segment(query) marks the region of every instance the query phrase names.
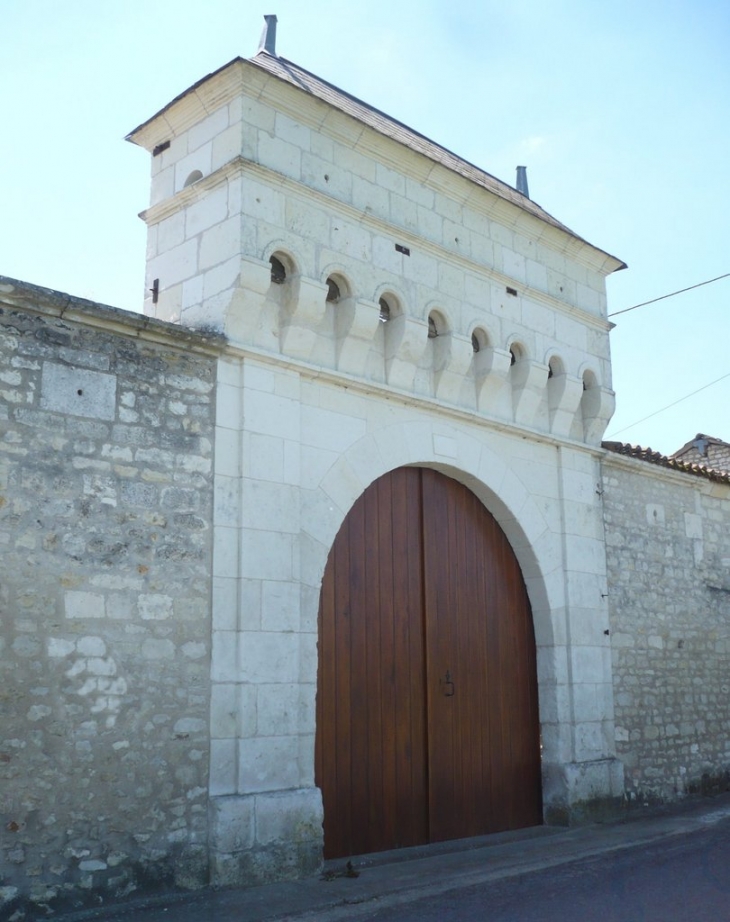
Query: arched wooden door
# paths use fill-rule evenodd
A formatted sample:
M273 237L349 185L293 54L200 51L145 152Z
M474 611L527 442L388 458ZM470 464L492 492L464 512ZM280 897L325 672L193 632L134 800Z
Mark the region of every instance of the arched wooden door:
M500 527L474 494L456 481L429 469L401 468L375 481L354 505L338 533L325 569L320 602L315 775L323 794L325 857L334 858L536 825L541 822L541 778L534 634L530 608L517 559Z

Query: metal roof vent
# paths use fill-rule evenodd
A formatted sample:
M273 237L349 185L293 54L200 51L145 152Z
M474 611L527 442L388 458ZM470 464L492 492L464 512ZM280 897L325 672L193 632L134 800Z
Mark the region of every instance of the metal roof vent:
M257 53L265 52L276 57L276 32L277 16L273 14L268 15L264 15L265 25L261 37Z
M529 192L526 171L527 170L526 166L516 166L516 190L529 199Z

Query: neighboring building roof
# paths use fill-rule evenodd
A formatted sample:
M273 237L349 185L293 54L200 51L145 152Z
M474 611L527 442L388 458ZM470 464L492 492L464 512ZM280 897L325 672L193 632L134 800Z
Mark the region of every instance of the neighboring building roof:
M694 461L712 468L726 471L730 471L730 443L699 432L694 438L677 451L671 455L672 459L688 461Z
M730 484L730 471L710 467L706 465L680 459L674 456L669 457L651 449L626 443L611 441L604 441L601 446L609 451L673 470L705 478L717 482Z
M240 63L253 65L319 99L387 137L423 155L530 214L608 257L616 263L614 271L627 267L624 262L590 243L557 220L532 200L512 187L381 111L331 84L287 59L261 51L249 59L237 58L198 81L157 113L128 134L126 139L134 141L138 132L204 83L230 67Z

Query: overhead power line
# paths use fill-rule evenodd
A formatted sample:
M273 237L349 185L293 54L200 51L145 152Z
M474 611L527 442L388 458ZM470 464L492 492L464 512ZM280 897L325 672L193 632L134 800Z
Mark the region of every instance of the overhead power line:
M641 423L658 415L666 410L671 408L702 391L712 386L729 377L730 377L730 372L711 382L688 394L682 397L670 404L619 430L610 434L608 438L615 436Z
M606 316L610 317L616 316L636 309L640 307L648 305L703 286L725 278L730 277L730 272L717 277L688 287L635 305L618 311L612 312Z

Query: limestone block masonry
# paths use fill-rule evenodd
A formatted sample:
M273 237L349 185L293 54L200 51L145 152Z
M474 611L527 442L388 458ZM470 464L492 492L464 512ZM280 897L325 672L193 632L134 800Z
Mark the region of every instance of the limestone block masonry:
M669 799L724 784L729 770L729 485L606 453L600 442L613 410L605 278L624 264L571 232L522 194L277 55L263 52L250 61L237 59L194 85L129 136L152 155L145 316L133 315L0 277L0 914L13 918L124 897L147 886L239 885L312 873L321 865L325 808L315 774L319 598L330 549L349 512L374 480L402 466L430 466L467 486L494 516L519 562L532 612L536 650L544 821L577 822L631 802Z
M85 900L117 899L145 886L207 883L210 674L210 574L212 550L212 482L217 340L0 277L0 611L0 905L10 913L16 898L24 897L42 914L45 907L82 906Z
M729 485L606 453L600 442L614 407L605 279L624 264L574 234L520 193L299 67L265 51L248 61L237 59L194 85L128 136L152 155L145 315L132 315L0 277L0 914L36 913L126 896L146 886L240 885L313 873L322 863L324 806L315 771L319 599L328 555L349 512L372 482L401 466L428 466L466 485L495 517L519 563L531 607L536 648L544 820L570 824L636 801L663 800L722 784L729 770Z
M625 768L626 793L631 802L650 803L676 799L690 793L726 790L730 784L730 550L730 485L650 466L637 460L609 455L604 463L603 474L616 722L616 748Z
M536 635L542 735L545 815L549 821L571 821L622 799L622 770L614 752L613 706L600 483L600 439L613 410L604 277L624 264L576 236L523 196L294 65L264 53L249 61L237 59L201 81L128 136L152 155L151 205L142 215L148 227L147 314L199 329L223 331L229 343L219 368L216 418L211 751L211 858L214 881L224 885L303 872L317 866L322 854L322 802L314 777L317 617L321 581L330 548L349 510L374 479L402 465L431 466L468 485L498 519L520 562L531 601Z
M151 205L142 215L149 229L145 313L191 327L224 331L232 343L322 367L562 437L597 445L613 410L604 277L623 264L569 232L525 198L532 212L485 190L405 144L363 126L351 116L263 69L276 60L260 54L253 62L238 59L202 81L128 136L152 153ZM270 258L280 263L285 276L272 281Z

